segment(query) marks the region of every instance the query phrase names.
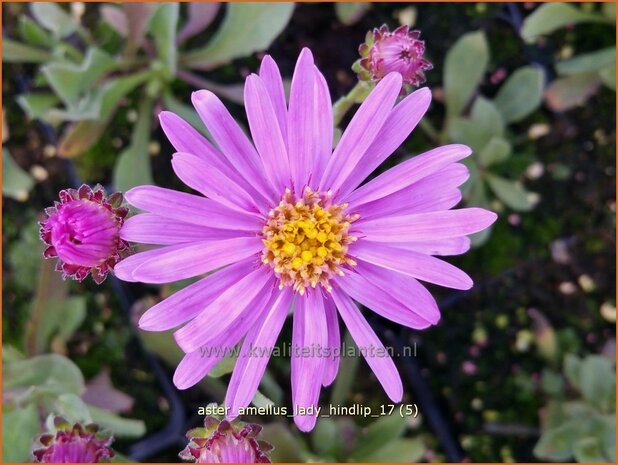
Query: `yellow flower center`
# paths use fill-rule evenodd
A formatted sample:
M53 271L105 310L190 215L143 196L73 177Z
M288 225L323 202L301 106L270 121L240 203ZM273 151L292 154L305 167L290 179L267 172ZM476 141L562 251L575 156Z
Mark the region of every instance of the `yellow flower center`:
M328 281L336 274L343 275L342 267L346 265L352 266L357 265L355 261L346 256L349 244L356 241L356 237L349 235L350 224L358 219L358 215L350 215L346 213L347 204L335 205L330 202L330 193L322 195L307 188L303 197L297 200L288 188L279 204L269 212L269 218L262 231L263 247L262 262L271 266L280 279L280 290L285 286L291 286L302 295L309 286L313 288L320 284L329 292L332 288Z

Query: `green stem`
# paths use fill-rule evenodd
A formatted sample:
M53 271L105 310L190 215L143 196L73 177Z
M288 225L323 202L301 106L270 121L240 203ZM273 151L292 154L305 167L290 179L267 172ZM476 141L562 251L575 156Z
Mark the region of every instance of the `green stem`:
M340 124L342 119L354 104L362 102L368 94L370 89L368 84L363 81L359 81L350 91L348 94L340 98L333 106L333 114L334 124L336 128Z

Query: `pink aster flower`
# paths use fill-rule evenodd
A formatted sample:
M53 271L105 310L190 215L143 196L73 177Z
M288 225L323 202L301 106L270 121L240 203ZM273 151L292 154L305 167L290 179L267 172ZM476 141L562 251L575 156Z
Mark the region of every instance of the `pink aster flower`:
M359 73L359 79L378 81L393 71L401 74L404 84L417 87L426 81L424 72L432 69L433 65L423 57L425 50L424 41L419 40L420 32L416 30L410 31L407 25L400 26L392 32L384 25L367 33L366 42L360 45L359 50L361 58L353 68Z
M142 330L161 331L184 325L173 334L185 355L176 370L173 381L181 390L196 384L242 339L242 345L225 398L232 418L252 400L289 310L294 303L293 346L310 350L295 350L291 358L292 396L296 412L317 404L321 387L331 384L338 371L338 357L325 356L340 349L339 314L389 397L395 402L402 400L403 386L392 359L382 356L384 348L354 301L397 323L420 330L438 322L440 316L437 304L419 280L457 289L469 289L473 283L465 273L435 256L463 254L471 244L466 236L484 229L495 221L496 214L476 207L450 211L461 199L459 187L469 175L461 160L472 152L464 145L448 145L417 155L360 186L361 182L401 145L428 108L432 96L427 88L418 90L395 105L403 83L400 73L387 74L362 104L333 151L333 117L329 90L308 49L304 49L298 59L287 103L277 64L268 56L263 59L259 74L246 78L245 105L253 143L214 94L204 90L193 93L192 102L217 145L213 145L174 113L162 112L160 118L163 129L177 151L171 163L177 176L203 196L151 186L139 186L126 193L127 202L146 212L128 219L120 232L124 240L163 246L128 257L116 266L116 276L127 281L167 283L219 270L179 291L147 311L138 322ZM317 417L313 413L295 416L295 422L302 431L312 430Z
M129 252L128 243L120 238L119 231L128 212L127 208L121 206L123 197L119 192L107 197L102 186L98 185L93 189L83 184L78 190L68 189L59 192L60 202L55 202L55 206L45 209L46 218L40 222L40 237L47 246L44 252L46 258L58 257L56 271L61 271L65 278L70 277L82 282L90 273L96 283L101 284L118 261Z
M83 426L77 423L73 425L61 417L54 418L55 432L42 434L37 440L36 448L33 452L35 462L44 463L93 463L108 462L115 454L110 446L113 441L112 437L98 433L98 425L92 424Z
M256 424L243 424L237 421L231 423L226 420L220 421L210 416L205 418L204 427L192 429L186 434L190 442L179 455L181 459L196 463L270 463L267 453L272 449L272 445L264 441L258 440L257 437L262 427Z

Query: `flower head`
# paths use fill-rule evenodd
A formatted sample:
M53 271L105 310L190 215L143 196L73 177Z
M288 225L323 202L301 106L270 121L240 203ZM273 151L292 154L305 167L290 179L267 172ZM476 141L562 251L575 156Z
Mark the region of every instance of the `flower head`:
M204 427L190 430L186 435L190 442L179 455L181 459L197 463L270 463L270 460L266 454L272 449L272 444L256 439L262 427L256 424L243 424L237 421L231 422L225 420L221 421L209 415L204 422Z
M115 265L129 250L128 244L120 238L119 231L128 212L127 208L121 206L123 197L119 192L107 197L102 186L98 185L93 189L83 184L78 190L68 189L59 192L60 202L55 202L55 206L45 209L46 218L40 222L40 237L47 246L43 256L47 258L58 257L57 270L62 272L64 277L69 277L81 281L91 274L96 283L100 284Z
M392 32L384 25L367 33L366 40L359 48L361 59L355 64L354 69L359 74L359 79L378 81L391 72L397 72L401 74L405 85L417 87L426 81L424 72L432 69L433 65L423 57L425 50L424 41L419 40L420 32L416 30L410 31L407 25L400 26Z
M162 331L181 326L174 335L185 354L174 375L174 384L183 390L199 382L226 354L242 341L225 400L232 420L252 401L290 307L294 306L291 365L292 393L296 423L303 432L314 428L316 413L301 414L317 403L321 387L329 385L337 375L340 346L339 314L389 397L398 403L404 390L392 359L375 355L384 348L354 302L359 302L387 319L418 330L437 323L440 315L435 301L419 280L457 289L469 289L473 283L465 273L435 256L463 254L471 246L467 235L483 230L495 221L496 214L479 208L449 210L461 200L460 185L468 178L468 169L458 162L472 153L465 145L448 145L420 154L358 186L402 144L428 108L432 96L427 88L418 90L396 104L403 83L400 73L385 74L362 104L333 151L333 116L329 90L308 49L303 50L297 63L287 103L277 64L266 55L258 74L247 77L244 98L252 141L248 138L216 96L207 90L193 93L192 102L215 141L215 147L175 113L161 112L161 126L177 151L171 163L177 176L202 196L151 186L139 186L126 193L127 202L146 212L129 218L120 231L124 240L162 246L127 258L114 269L119 279L150 283L166 283L211 273L147 310L138 323L143 330Z
M72 424L61 417L54 417L54 432L41 435L37 440L36 449L32 451L36 462L45 463L92 463L109 462L115 453L110 446L114 437L98 434L99 429L97 425L91 424L83 426L78 423Z

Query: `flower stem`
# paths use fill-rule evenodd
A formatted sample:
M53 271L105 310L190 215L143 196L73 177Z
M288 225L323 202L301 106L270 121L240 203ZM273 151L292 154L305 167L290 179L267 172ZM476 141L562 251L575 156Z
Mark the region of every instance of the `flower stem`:
M368 83L360 80L350 91L349 93L339 99L333 106L333 118L335 127L338 126L343 118L353 105L357 103L362 103L369 93L370 87Z

